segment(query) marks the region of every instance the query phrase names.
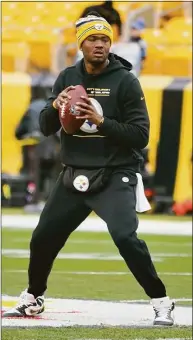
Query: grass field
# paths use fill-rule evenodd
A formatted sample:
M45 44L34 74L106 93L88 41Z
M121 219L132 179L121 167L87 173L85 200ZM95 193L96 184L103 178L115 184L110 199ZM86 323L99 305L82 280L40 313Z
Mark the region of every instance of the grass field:
M74 232L56 260L49 279L46 297L69 299L87 299L111 301L148 299L139 285L128 271L108 233L92 232ZM192 241L191 236L139 235L140 238L144 239L147 243L159 275L166 284L168 295L176 299L192 299ZM29 328L25 329L7 328L2 328L2 340L38 340L67 339L71 340L80 339L151 339L168 338L191 339L191 327L174 327L165 329L155 328L110 328L106 327L96 328L73 327L63 328ZM23 289L27 287L28 247L32 230L3 228L2 233L2 293L11 296L18 296ZM176 305L191 305L189 301L179 301Z

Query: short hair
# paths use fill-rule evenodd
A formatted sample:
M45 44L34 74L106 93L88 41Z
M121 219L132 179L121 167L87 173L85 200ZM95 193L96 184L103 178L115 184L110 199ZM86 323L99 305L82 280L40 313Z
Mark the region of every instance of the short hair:
M98 12L94 11L89 12L86 16L87 17L88 16L92 16L101 17L101 16Z

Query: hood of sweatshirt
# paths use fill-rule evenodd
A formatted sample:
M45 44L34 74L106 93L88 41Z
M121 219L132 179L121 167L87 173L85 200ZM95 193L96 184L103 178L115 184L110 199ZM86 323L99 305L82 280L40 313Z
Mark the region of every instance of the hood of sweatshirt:
M82 76L81 77L93 77L101 76L104 74L115 72L118 70L123 69L130 71L132 70L132 64L123 58L113 53L109 53L109 58L108 56L109 62L109 64L100 74L96 75L88 74L85 69L84 63L84 59L81 59L81 60L77 62L76 67L78 74Z

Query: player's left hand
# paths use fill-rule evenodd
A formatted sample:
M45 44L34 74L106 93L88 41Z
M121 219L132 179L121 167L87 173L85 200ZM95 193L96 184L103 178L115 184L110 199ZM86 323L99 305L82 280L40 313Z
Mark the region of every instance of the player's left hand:
M76 119L87 119L91 122L96 125L99 125L101 122L101 116L97 111L91 102L90 98L86 98L85 96L81 96L81 97L85 102L86 103L77 102L76 105L76 110L80 111L81 113L81 115L80 116L76 116Z

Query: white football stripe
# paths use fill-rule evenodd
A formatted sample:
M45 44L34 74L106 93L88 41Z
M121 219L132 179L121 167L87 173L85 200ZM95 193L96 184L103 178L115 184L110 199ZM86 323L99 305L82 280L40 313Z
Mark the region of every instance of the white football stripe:
M113 241L110 239L111 240L106 240L88 239L69 239L68 242L68 244L87 244L89 245L96 244L97 246L103 244L114 245ZM181 243L173 242L165 242L159 241L161 242L152 241L148 241L148 246L162 246L171 248L172 247L192 247L192 243L190 242ZM28 245L29 243L29 238L23 237L19 237L21 238L16 238L11 240L11 242L17 243L26 242Z
M58 254L57 258L60 259L86 259L105 260L110 260L123 261L122 257L113 253L93 253L87 252L89 253L62 253ZM2 249L1 253L5 256L10 256L10 257L14 256L19 257L27 256L28 257L30 253L29 250L23 249ZM190 253L151 253L151 255L156 261L156 258L173 257L190 257L193 255Z
M89 271L61 271L53 270L54 274L58 274L59 275L63 274L78 275L102 275L106 276L123 275L132 275L129 271L127 272L114 272L96 271L91 272ZM158 275L169 276L192 276L192 273L190 272L158 272ZM16 273L27 273L27 270L15 270L3 269L3 272Z
M106 253L62 253L58 254L57 259L66 259L89 260L94 259L92 260L112 261L123 261L122 257L119 255L110 254ZM6 257L23 258L29 258L30 253L29 250L21 249L2 249L2 255ZM153 261L157 262L161 262L163 260L159 257L154 257L152 256Z
M139 222L138 233L149 234L172 235L192 235L192 221L163 221L141 220L139 215ZM39 215L33 216L35 215L2 215L2 227L12 228L29 229L34 229L38 223L39 219ZM103 220L97 217L88 217L77 229L78 231L108 232L106 224Z

